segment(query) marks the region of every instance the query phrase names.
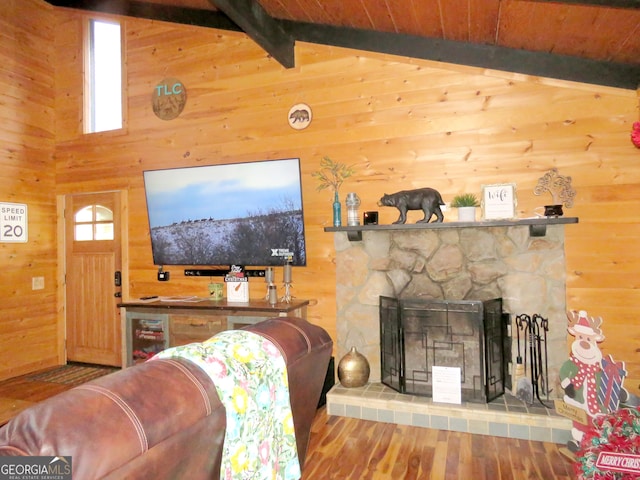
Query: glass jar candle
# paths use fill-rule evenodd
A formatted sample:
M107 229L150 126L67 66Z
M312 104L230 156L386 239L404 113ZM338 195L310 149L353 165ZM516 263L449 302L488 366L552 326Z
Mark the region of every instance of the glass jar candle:
M273 284L275 279L274 271L273 267L267 267L265 270L265 282L268 284Z
M356 193L351 192L347 194L345 202L347 209L347 226L355 226L360 225L358 208L361 202L359 198Z
M269 304L273 306L277 304L277 289L276 285L269 285L268 288L268 300Z
M292 283L292 264L288 262L284 265L283 274L283 281L285 284L290 283Z

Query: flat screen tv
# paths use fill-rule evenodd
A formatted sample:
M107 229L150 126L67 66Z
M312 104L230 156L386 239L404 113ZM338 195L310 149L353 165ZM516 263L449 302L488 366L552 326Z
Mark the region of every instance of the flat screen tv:
M295 266L306 266L306 251L302 199L302 190L299 158L238 163L143 171L154 265L217 266L243 265L248 266L279 266L289 261Z

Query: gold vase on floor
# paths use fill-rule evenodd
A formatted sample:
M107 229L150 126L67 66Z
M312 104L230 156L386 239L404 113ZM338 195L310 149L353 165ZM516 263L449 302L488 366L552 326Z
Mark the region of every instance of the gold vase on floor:
M342 386L349 388L364 386L367 382L370 374L370 367L366 357L365 357L357 351L356 347L351 347L351 350L343 356L338 365L338 378Z

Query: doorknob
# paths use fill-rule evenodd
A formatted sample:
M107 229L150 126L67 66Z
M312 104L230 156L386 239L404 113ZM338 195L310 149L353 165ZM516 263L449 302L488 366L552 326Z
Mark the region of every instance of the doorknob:
M122 294L121 292L115 292L114 295L114 297L119 298L123 295Z

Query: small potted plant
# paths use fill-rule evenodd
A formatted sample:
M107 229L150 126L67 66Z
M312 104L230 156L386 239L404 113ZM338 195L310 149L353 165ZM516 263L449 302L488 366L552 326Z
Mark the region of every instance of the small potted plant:
M458 209L458 221L476 221L476 208L480 206L480 202L475 194L467 193L465 194L456 195L451 202L451 207Z

